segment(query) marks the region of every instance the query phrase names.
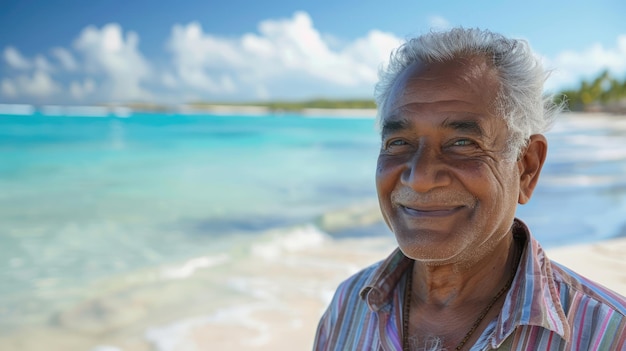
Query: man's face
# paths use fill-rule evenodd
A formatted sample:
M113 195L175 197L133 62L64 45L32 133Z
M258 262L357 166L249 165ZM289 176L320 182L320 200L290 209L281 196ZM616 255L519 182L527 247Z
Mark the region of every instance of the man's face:
M382 114L382 143L377 168L376 179L379 201L384 218L395 235L401 250L409 257L432 264L458 263L483 258L509 231L514 217L520 186L518 163L507 157L507 126L503 119L495 114L494 104L499 85L496 73L487 65L484 59L475 58L446 63L430 64L415 63L399 76L393 87L386 107Z

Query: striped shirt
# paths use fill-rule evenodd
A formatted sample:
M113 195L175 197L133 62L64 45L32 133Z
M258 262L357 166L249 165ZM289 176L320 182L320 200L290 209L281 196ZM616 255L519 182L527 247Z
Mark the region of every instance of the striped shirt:
M517 272L498 317L491 321L471 350L514 350L523 351L582 350L626 351L626 298L597 284L550 260L524 224L516 218L513 228L514 235L526 237L525 246ZM402 350L402 310L406 280L413 262L397 248L388 258L361 271L340 284L331 303L319 323L313 350Z

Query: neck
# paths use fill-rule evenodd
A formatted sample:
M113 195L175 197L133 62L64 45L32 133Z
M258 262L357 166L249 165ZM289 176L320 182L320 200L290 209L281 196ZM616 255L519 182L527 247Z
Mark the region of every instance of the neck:
M425 340L438 340L445 349L454 350L461 350L475 342L491 319L498 315L504 302L504 296L508 290L515 274L521 253L521 244L516 243L511 232L495 246L493 251L471 265L465 264L461 265L431 266L415 261L405 298L404 325L404 344L408 345L410 339Z
M432 265L415 260L413 267L412 298L418 304L425 304L444 308L464 305L468 303L477 303L482 300L491 298L509 279L517 267L513 267L518 257L518 250L511 232L495 246L491 252L487 252L482 258L471 263L467 261L444 265Z

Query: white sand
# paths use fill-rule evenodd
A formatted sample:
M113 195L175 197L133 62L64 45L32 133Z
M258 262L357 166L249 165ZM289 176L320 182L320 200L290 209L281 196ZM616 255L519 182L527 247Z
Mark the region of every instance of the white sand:
M553 260L562 264L582 275L626 296L626 238L620 238L596 243L557 248L547 251L548 256Z

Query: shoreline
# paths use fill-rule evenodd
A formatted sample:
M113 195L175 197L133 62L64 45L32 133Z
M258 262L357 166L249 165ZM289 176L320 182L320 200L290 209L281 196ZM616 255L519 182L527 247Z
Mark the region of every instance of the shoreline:
M273 115L280 116L288 114L299 115L306 117L318 116L322 117L353 118L376 118L378 109L372 108L317 108L307 107L295 109L276 109L271 107L258 105L228 105L220 104L203 106L181 105L170 107L152 108L143 106L107 105L87 105L83 106L73 105L44 105L38 106L30 104L0 104L0 115L9 116L30 116L37 115L55 117L114 117L127 118L131 117L136 113L151 113L190 115L212 114L218 116L227 116L231 115L244 116L268 116ZM594 117L616 119L623 119L626 115L618 112L602 111L564 111L559 115L564 117L583 118Z

